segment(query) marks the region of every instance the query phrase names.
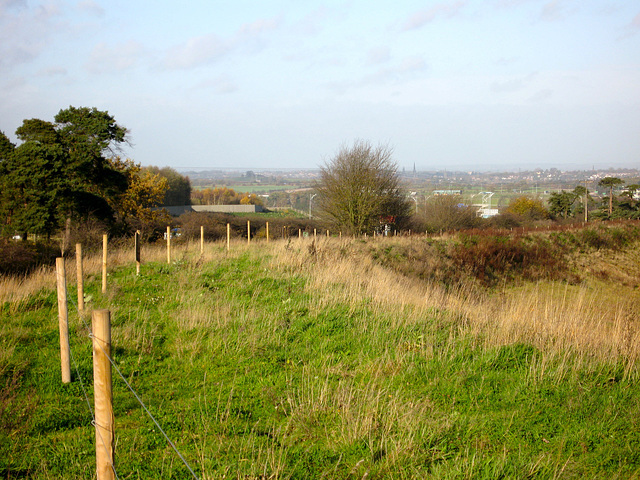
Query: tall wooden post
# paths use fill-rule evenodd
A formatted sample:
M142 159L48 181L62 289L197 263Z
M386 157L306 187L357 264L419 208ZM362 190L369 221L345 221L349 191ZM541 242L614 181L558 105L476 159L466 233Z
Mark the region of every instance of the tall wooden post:
M269 241L269 222L266 222L266 240L268 244Z
M200 229L200 234L201 232L200 239L200 250L201 256L204 252L204 226L201 226Z
M247 239L249 245L250 243L251 236L250 225L250 221L247 221Z
M61 365L62 383L71 383L69 334L68 327L68 312L67 301L66 278L64 258L58 257L56 260L56 275L57 285L58 307L59 327L60 345Z
M107 287L107 254L108 238L107 234L103 234L103 247L102 270L102 293L106 293Z
M298 234L299 232L299 239L303 238L302 237L302 231L299 227Z
M314 235L314 240L316 239L317 235L317 230L318 229L314 228L313 237Z
M231 250L230 249L230 225L231 224L227 223L227 241L226 245L227 247L227 251Z
M326 236L329 237L330 235L330 233L328 229L326 232Z
M96 441L96 468L98 480L114 480L115 476L114 469L114 419L112 401L112 371L109 357L111 353L111 335L110 314L109 310L94 310L92 314L94 389Z
M167 226L166 239L167 237L167 263L170 264L171 262L171 231L170 226Z
M83 269L82 248L81 244L77 242L76 247L76 260L77 282L77 294L78 310L83 312L84 308L84 303L83 280Z
M141 233L138 229L135 234L135 251L136 271L136 275L139 276L140 275L141 255L141 242L140 235L141 237Z

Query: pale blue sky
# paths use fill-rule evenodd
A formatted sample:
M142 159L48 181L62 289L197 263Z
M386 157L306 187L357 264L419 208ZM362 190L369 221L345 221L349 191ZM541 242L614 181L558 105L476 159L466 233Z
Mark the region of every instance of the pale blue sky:
M314 168L330 158L340 146L358 139L391 145L400 166L425 170L480 170L549 168L640 167L640 3L636 0L545 0L341 1L307 2L283 0L263 1L62 1L0 0L0 128L15 141L14 131L26 117L51 120L61 108L87 106L106 110L131 131L132 146L125 153L139 163L180 168Z

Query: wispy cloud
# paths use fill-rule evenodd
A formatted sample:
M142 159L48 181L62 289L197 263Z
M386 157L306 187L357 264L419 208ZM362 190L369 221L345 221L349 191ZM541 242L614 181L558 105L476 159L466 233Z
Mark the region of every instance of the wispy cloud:
M510 78L505 80L494 81L491 85L491 91L499 94L516 92L521 90L528 86L535 78L538 75L536 71L530 74L523 77Z
M21 64L30 62L37 58L50 42L51 37L63 31L63 25L59 24L60 10L55 4L40 5L30 9L25 2L17 0L0 0L4 2L0 6L0 71Z
M629 25L632 29L636 30L640 30L640 13L638 13L632 20Z
M564 7L561 0L554 0L549 2L544 5L540 14L540 19L546 21L552 21L561 19L563 13Z
M380 47L375 47L370 49L367 54L367 64L378 64L385 63L390 60L390 51L389 47L382 46Z
M183 44L172 47L166 54L164 61L164 67L170 70L179 69L187 69L207 63L209 63L221 57L231 50L230 44L214 34L207 35L192 38Z
M228 76L224 75L214 78L208 79L198 83L194 88L197 89L213 90L215 93L222 94L227 94L236 92L238 89L237 83Z
M44 68L38 71L37 75L45 77L65 76L68 72L66 68L57 66L50 67Z
M131 40L117 45L110 46L105 43L101 43L95 46L92 51L89 59L85 66L90 73L117 73L131 68L137 66L146 53L144 46L136 41Z
M432 22L440 17L451 18L459 15L461 10L466 6L468 0L461 0L454 3L440 3L428 9L419 11L409 17L404 24L403 29L406 31L420 28L427 24Z
M105 12L104 8L94 1L92 0L86 0L78 3L77 8L81 11L94 16L99 17L104 17L106 12Z
M166 52L162 67L170 70L183 69L188 69L212 63L239 48L244 47L254 51L264 48L264 34L279 27L280 23L280 18L262 19L249 23L244 24L229 38L223 38L213 33L192 38L181 44L171 48Z
M324 25L330 17L330 11L327 7L323 6L308 14L298 22L293 25L292 30L296 33L308 36L319 34L324 28Z
M374 72L357 80L342 82L333 82L328 85L330 89L338 93L344 93L355 88L360 88L368 86L378 86L393 83L400 83L428 69L427 63L423 57L406 57L397 64L382 68L380 68Z
M27 3L26 0L0 0L0 16L6 10L10 9L11 8L23 8L27 7Z

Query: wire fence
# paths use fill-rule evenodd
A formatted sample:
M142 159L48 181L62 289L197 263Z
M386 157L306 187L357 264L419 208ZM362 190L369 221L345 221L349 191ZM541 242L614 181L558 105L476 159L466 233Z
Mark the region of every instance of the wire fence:
M97 345L108 360L126 386L133 395L148 416L162 434L167 442L189 471L193 478L199 480L199 478L182 454L141 399L140 396L126 379L111 356L103 349L99 342L92 342ZM108 449L100 431L100 429L96 422L95 415L90 402L88 393L77 363L69 345L70 356L73 362L76 374L81 386L84 398L87 404L91 417L91 425L95 428L108 457L110 456ZM84 325L87 332L87 337L94 341L94 336L91 328L87 323L84 316L78 307L77 303L72 299L67 298L67 302L71 302L74 306L78 316ZM115 466L112 461L110 465L116 479L119 479Z

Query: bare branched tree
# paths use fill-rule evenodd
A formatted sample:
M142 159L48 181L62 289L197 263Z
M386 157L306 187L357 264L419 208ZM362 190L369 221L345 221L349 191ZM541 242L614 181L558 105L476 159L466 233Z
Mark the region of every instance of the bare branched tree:
M318 198L317 203L320 214L332 226L348 234L370 233L386 219L407 217L410 213L411 206L401 186L397 172L397 165L392 158L392 150L386 146L373 147L368 142L356 141L352 147L343 146L333 158L322 167L320 180L315 186Z

